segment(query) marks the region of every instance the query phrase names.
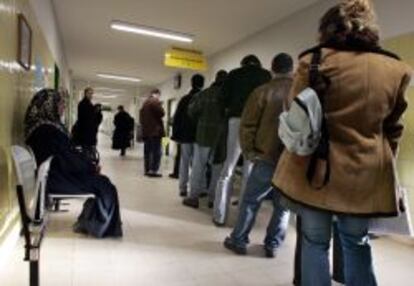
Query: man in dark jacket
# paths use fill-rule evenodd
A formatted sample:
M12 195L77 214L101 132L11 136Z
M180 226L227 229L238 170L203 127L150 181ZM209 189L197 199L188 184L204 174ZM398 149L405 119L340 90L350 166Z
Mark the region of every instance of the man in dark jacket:
M98 104L100 103L94 105L94 107L95 112L94 117L94 139L93 144L94 142L94 146L97 146L98 142L98 137L99 127L103 120L102 108L102 104Z
M227 76L227 72L222 70L216 74L216 78L213 84L208 88L202 91L194 97L189 106L188 112L191 117L198 120L191 175L190 184L190 190L189 197L183 200L183 204L191 207L198 208L199 204L199 198L200 194L207 192L209 196L209 207L213 206L215 188L219 175L221 169L221 165L213 165L214 150L221 134L225 120L225 112L224 105L222 101L223 84ZM212 166L211 171L210 182L208 190L205 183L207 174L208 165Z
M287 103L289 94L292 84L293 61L290 55L282 53L273 58L272 67L274 77L272 81L256 89L250 96L243 111L240 129L240 142L244 158L254 163L252 171L248 179L246 189L242 197L238 220L230 237L226 238L224 245L229 249L239 254L245 254L250 232L254 224L256 216L262 202L268 194L273 194L273 214L268 226L264 246L266 257L274 257L276 249L280 247L284 240L288 224L289 211L280 204L280 195L278 191L273 189L271 182L278 161L283 149L283 144L276 133L279 125L279 117Z
M217 226L221 226L225 224L227 216L230 198L232 193L232 180L237 163L241 154L241 151L239 139L240 119L242 113L246 102L254 89L270 80L271 76L270 72L262 68L259 59L254 55L248 55L241 61L241 67L230 72L224 84L223 100L228 113L228 128L226 157L216 189L214 206L213 221ZM251 164L248 160L244 160L243 173L243 177L241 191L242 194L245 188L248 175L251 169Z
M162 153L161 146L162 138L166 135L162 118L165 116L165 112L160 101L161 92L156 88L144 103L140 111L140 122L142 129L142 134L144 142L144 161L145 175L152 177L161 177L162 175L158 173L160 165Z
M189 116L188 111L188 107L194 96L201 91L204 85L204 76L197 74L191 78L191 84L192 88L190 92L182 98L178 104L173 121L173 133L172 140L173 140L181 144L181 154L179 178L179 184L180 196L186 196L187 192L191 162L193 155L194 144L196 135L197 121Z
M115 126L113 137L113 141L112 148L115 150L121 150L120 154L122 157L126 155L126 149L131 146L131 140L133 137L134 119L125 111L123 106L121 104L118 108L118 112L115 116L113 122Z
M94 150L96 143L96 120L97 113L95 112L95 108L92 102L94 91L91 87L87 87L84 91L84 95L83 99L79 102L78 107L78 118L73 129L73 140L76 146L80 146L86 151Z

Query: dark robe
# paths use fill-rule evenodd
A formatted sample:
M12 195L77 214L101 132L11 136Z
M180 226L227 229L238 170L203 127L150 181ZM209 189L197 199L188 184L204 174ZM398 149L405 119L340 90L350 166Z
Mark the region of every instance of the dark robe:
M93 193L97 199L89 199L85 202L83 210L75 226L75 231L84 233L98 237L118 237L122 236L122 231L118 197L116 188L107 177L100 175L96 172L96 167L92 162L77 151L66 134L52 125L42 125L32 133L26 142L32 149L39 165L52 155L53 157L48 178L47 189L48 192L60 194L78 194Z
M125 111L121 111L116 114L114 118L114 122L115 128L113 136L113 141L112 148L116 150L120 150L125 149L131 146L131 140L133 136L134 119Z
M84 97L78 104L78 118L73 129L73 139L75 144L81 146L96 146L96 124L97 118L96 120L97 113L93 104L88 98Z

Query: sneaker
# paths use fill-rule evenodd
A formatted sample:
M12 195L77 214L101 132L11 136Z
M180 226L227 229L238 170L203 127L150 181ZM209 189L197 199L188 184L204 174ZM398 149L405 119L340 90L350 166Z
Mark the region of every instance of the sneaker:
M221 223L216 221L213 219L212 221L215 226L218 227L224 227L225 225L225 223Z
M199 202L197 198L185 198L183 201L183 205L197 209L199 208Z
M247 250L246 247L238 246L236 245L230 237L226 237L226 238L223 244L224 244L224 247L233 252L236 254L241 255L245 255L247 254Z
M265 256L265 257L270 258L275 258L276 256L276 250L277 250L276 248L264 246Z

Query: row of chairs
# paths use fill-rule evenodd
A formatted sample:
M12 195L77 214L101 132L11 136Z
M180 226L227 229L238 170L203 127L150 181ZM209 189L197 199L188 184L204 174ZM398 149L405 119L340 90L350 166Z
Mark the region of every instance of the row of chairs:
M52 211L56 212L60 211L61 201L71 199L86 199L95 196L92 194L86 194L82 195L74 194L56 194L46 191L47 181L51 163L53 158L51 156L38 167L34 155L30 148L16 145L11 149L17 178L17 183L16 187L18 203L21 216L22 232L25 242L25 253L24 260L29 262L30 286L39 286L40 250L43 238L45 234L49 212Z

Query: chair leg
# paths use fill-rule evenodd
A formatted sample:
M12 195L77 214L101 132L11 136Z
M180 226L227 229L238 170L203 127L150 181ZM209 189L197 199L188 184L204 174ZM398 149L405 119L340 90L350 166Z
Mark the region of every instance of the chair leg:
M30 286L39 286L39 261L37 260L33 261L30 261Z
M54 204L54 210L55 212L59 212L60 211L60 207L61 201L60 199L55 199Z

